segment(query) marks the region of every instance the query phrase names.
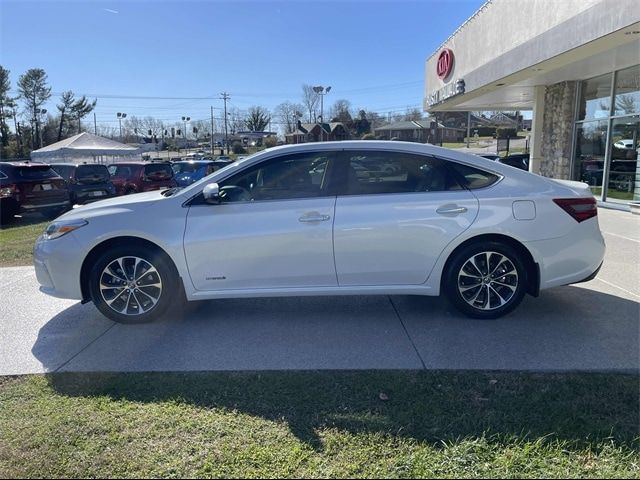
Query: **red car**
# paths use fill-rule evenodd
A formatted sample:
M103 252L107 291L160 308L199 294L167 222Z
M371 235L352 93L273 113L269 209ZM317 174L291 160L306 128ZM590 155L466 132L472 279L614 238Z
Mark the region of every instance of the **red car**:
M125 162L113 164L108 167L111 176L111 180L115 187L116 191L116 195L123 195L161 189L177 187L177 184L174 178L174 173L170 163L151 163L139 161L141 162Z
M38 212L49 218L54 218L70 208L70 194L65 182L49 165L36 162L20 162L0 162L0 223L6 223L13 219L14 215L29 212Z

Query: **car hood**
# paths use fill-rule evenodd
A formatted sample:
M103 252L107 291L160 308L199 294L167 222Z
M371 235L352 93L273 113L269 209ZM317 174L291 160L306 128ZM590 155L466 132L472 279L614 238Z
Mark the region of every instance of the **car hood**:
M152 191L107 199L77 207L58 218L61 220L87 219L89 218L142 209L147 207L158 201L166 198L161 193L161 189Z

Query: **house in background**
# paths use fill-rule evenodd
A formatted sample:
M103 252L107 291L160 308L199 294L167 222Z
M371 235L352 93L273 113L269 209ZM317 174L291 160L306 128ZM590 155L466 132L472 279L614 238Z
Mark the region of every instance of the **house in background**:
M335 141L348 140L350 136L349 132L341 122L321 123L304 123L298 122L296 131L285 135L286 144L294 144L314 142L325 141Z
M461 128L448 127L431 119L406 121L395 122L375 129L374 134L377 139L407 141L421 143L425 143L440 144L444 142L450 143L455 142L463 142L466 135L466 130Z

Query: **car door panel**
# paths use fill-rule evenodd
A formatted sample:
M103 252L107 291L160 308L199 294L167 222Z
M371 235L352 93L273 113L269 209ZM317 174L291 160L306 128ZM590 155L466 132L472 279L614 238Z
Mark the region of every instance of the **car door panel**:
M417 285L425 282L442 250L473 223L478 211L478 200L469 191L351 196L338 197L336 204L336 217L334 223L334 239L335 257L338 280L340 286L369 285ZM443 207L460 211L456 213L437 213Z

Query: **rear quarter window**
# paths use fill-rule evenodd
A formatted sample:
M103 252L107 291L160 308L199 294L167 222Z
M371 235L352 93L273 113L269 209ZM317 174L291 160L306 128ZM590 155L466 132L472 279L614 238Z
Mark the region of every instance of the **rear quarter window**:
M474 167L453 162L450 162L450 166L456 173L461 184L469 189L478 189L490 186L496 183L501 178L497 175Z
M145 165L144 174L154 180L168 179L173 177L173 171L170 165L166 164L154 164L152 165Z
M109 172L104 165L81 165L77 167L75 174L76 178L96 177L100 177L109 178Z

